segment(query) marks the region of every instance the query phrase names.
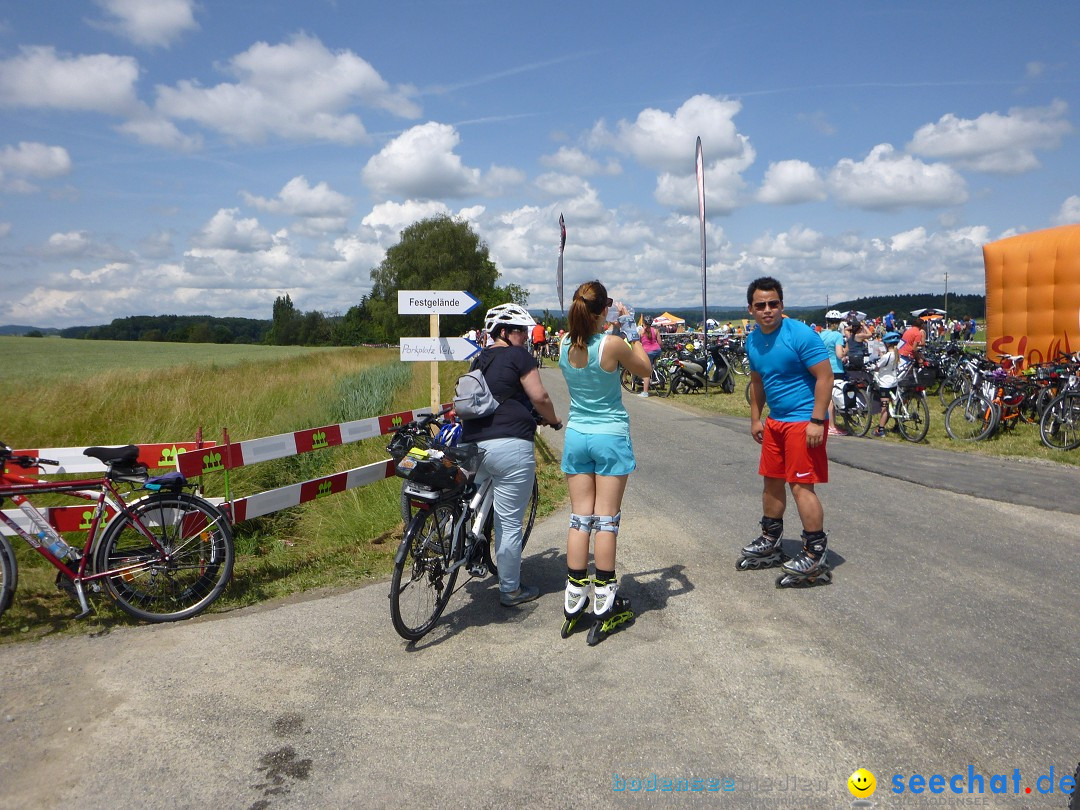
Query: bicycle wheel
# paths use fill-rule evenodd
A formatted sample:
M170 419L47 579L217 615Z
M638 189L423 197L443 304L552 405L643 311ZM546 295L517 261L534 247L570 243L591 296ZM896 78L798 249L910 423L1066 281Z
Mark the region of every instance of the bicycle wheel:
M1044 445L1052 449L1071 450L1080 446L1080 393L1068 392L1053 400L1045 410L1040 421L1040 438Z
M946 431L951 439L959 441L979 441L988 438L994 430L997 422L996 405L976 395L957 397L950 403L945 412L944 423Z
M222 513L208 501L187 493L162 493L131 504L130 514L121 513L106 528L95 559L95 570L100 573L117 571L103 580L109 593L121 609L138 619L149 622L175 621L189 618L205 610L223 591L231 577L234 561L234 548L231 528Z
M497 563L495 557L494 526L494 510L489 514L483 530L486 540L484 547L484 561L489 570L496 576L498 575ZM534 475L534 481L530 501L527 507L523 522L522 545L522 550L524 550L533 529L539 501L538 479Z
M845 430L850 434L861 437L866 435L869 429L871 421L868 400L864 391L859 390L855 392L855 405L839 412L843 421Z
M5 536L0 535L0 617L11 604L17 583L17 567L13 549Z
M928 433L930 414L926 396L921 392L904 394L901 401L901 410L897 417L897 424L900 434L907 440L913 442L921 442Z
M643 388L643 384L641 378L636 377L624 368L621 373L620 378L620 382L624 390L633 393L640 392Z
M454 527L460 506L439 504L432 508L418 511L409 525L395 557L390 596L391 618L395 629L402 638L414 641L423 637L436 623L453 592L459 569L446 573L454 556Z

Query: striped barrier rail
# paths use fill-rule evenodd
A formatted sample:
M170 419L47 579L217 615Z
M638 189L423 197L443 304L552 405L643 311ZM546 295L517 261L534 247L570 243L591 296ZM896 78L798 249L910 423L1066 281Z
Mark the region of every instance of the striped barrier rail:
M418 409L234 443L184 442L139 445L139 461L154 469L177 468L189 479L206 473L230 470L256 463L300 454L386 435L402 425L429 413L429 409ZM388 459L345 471L229 501L218 498L208 499L222 507L234 523L258 517L391 477L395 474L393 461ZM106 470L105 464L81 454L85 448L39 448L13 451L17 453L60 461L60 468L49 470L48 474L73 473L100 473ZM87 531L93 515L93 505L73 505L39 509L59 532ZM20 509L12 509L4 512L24 529L29 529L29 521ZM0 532L12 534L6 525L0 525Z

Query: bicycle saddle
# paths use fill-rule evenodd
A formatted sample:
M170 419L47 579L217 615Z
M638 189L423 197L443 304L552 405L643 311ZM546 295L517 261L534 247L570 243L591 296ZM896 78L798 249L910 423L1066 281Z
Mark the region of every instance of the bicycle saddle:
M94 458L106 464L132 465L137 461L139 449L134 444L120 447L90 447L83 450L84 455Z

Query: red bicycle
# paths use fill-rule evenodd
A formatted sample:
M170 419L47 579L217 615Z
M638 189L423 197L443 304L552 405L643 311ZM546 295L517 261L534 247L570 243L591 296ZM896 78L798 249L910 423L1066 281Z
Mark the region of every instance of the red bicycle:
M86 593L104 591L127 613L146 622L176 621L198 615L219 597L231 577L234 560L233 535L227 518L213 503L184 489L192 487L178 471L150 478L146 466L137 462L138 446L92 447L83 452L107 465L107 472L100 478L50 481L6 472L9 464L27 470L60 465L57 461L17 454L0 441L0 506L7 497L23 512L12 516L0 510L0 521L58 569L56 585L79 601L81 619L92 613ZM28 496L61 495L95 502L76 529L87 529L82 549L69 546L43 512L29 501ZM17 570L14 552L8 538L0 533L0 615L11 604L17 583Z

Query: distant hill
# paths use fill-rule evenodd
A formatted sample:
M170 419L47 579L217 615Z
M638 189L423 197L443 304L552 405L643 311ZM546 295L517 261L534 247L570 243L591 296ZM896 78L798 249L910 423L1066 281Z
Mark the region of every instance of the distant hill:
M16 325L4 325L0 327L0 335L21 336L31 332L38 332L44 335L59 335L62 330L55 328L46 328L30 326Z

